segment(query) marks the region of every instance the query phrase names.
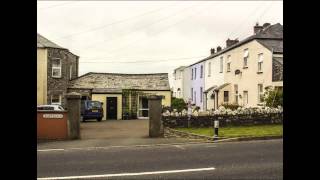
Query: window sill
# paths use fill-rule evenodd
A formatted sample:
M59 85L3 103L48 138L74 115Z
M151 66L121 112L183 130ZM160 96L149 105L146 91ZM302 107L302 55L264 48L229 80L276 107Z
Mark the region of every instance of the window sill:
M230 70L226 72L232 72Z
M61 79L63 77L61 76L51 76L52 78Z
M243 69L247 69L249 67L247 66L245 67L243 67Z
M259 72L256 73L258 74L262 74L264 72L261 71Z

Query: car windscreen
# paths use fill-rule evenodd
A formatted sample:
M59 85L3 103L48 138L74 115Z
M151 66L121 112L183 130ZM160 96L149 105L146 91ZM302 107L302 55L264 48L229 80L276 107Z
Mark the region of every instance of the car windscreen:
M88 108L91 108L92 110L92 108L96 109L97 108L101 108L101 103L97 101L89 101L88 104Z

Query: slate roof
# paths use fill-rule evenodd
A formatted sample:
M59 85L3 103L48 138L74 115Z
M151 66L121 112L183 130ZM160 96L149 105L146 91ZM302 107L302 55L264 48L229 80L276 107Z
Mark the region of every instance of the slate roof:
M273 60L278 62L279 64L283 65L283 57L273 57Z
M189 67L207 60L220 55L228 51L240 46L253 40L256 40L267 48L269 49L273 48L277 50L276 51L274 50L275 53L282 53L283 49L283 27L280 23L276 23L278 24L271 25L266 28L262 31L247 38L229 47L225 48L220 51L205 58L197 62L190 65L189 66Z
M37 34L37 48L54 48L63 49L67 49L65 48L64 48L56 44L44 37L38 33Z
M90 72L79 77L75 79L70 82L68 88L76 88L80 89L84 88L88 89L92 89L92 92L103 93L107 92L112 93L112 92L117 93L122 92L122 89L150 90L166 90L170 91L169 81L167 73L143 74L130 74L108 73L96 73Z
M283 53L283 41L281 40L275 40L261 39L257 39L258 42L267 48L271 51L273 50L273 53Z

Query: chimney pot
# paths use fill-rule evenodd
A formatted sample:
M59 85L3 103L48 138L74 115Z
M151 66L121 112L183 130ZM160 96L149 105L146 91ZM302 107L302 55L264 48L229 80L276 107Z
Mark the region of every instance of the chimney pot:
M217 48L217 52L221 51L222 49L219 45Z

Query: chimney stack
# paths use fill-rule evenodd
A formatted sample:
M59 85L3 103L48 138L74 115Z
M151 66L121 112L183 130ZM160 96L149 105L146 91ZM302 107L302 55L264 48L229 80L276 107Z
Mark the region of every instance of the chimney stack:
M239 42L239 40L238 39L232 40L231 41L228 37L228 40L226 42L226 47L229 47Z
M212 55L213 54L215 53L215 49L213 48L212 47L210 51Z
M217 52L221 51L222 49L219 45L217 48Z
M264 23L263 25L263 29L264 29L271 25L270 23Z
M256 25L254 27L254 34L256 34L263 30L263 26L259 26L259 25L257 22Z

